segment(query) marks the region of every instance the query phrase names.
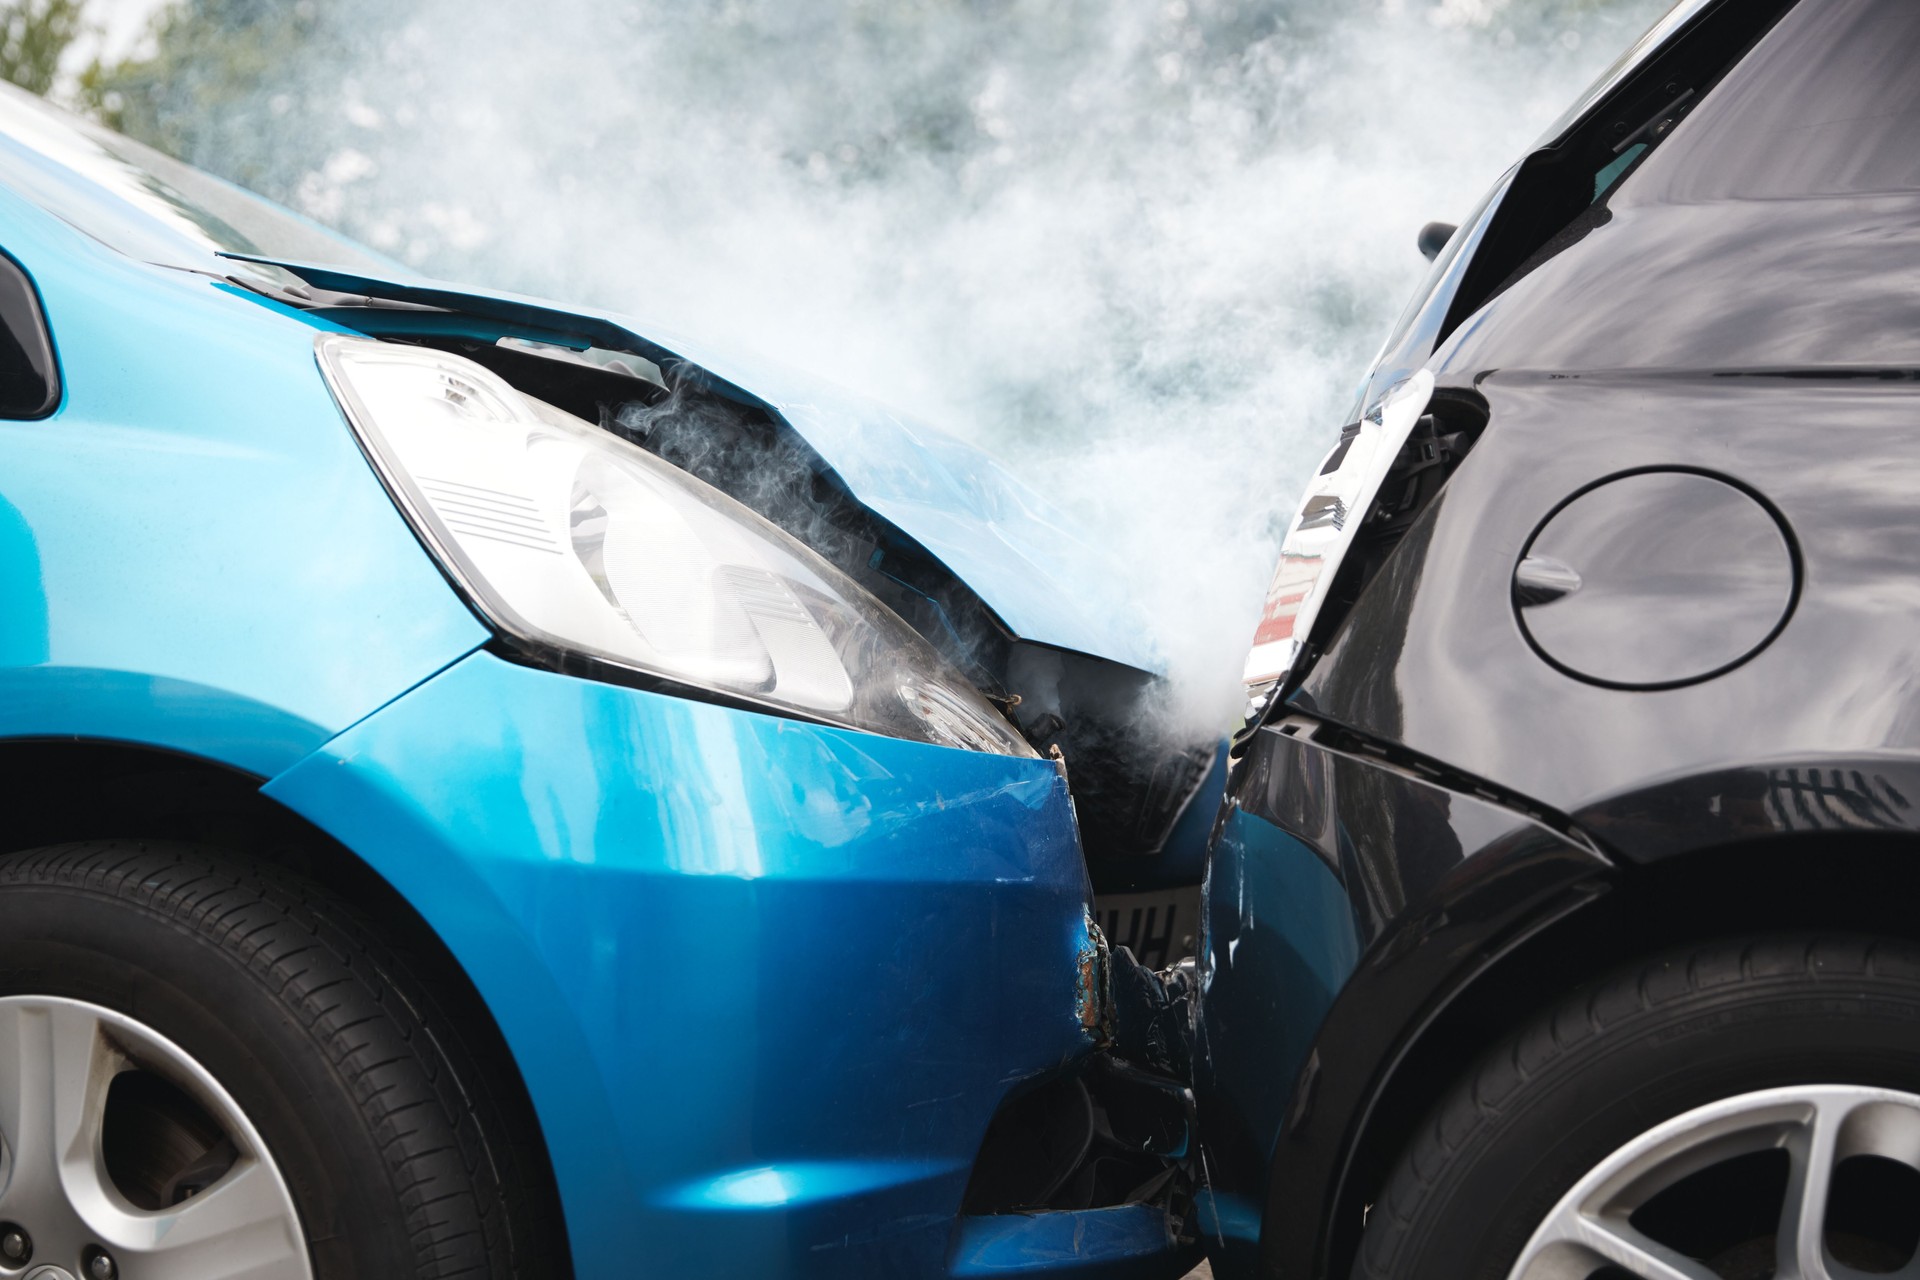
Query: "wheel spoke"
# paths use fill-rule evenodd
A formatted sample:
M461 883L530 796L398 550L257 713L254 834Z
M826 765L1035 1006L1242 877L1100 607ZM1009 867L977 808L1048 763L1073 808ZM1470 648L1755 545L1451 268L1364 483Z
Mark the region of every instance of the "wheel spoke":
M305 1244L291 1199L276 1169L259 1155L259 1139L215 1081L178 1049L128 1018L81 1002L48 997L0 997L0 1133L6 1140L0 1159L0 1205L5 1217L65 1228L108 1248L128 1271L150 1280L311 1280ZM145 1066L162 1066L181 1080L192 1080L245 1154L218 1183L170 1210L137 1210L112 1185L104 1163L102 1136L109 1085L130 1063L129 1052Z
M101 1036L99 1022L85 1008L66 1003L0 1002L0 1127L8 1146L8 1176L0 1203L11 1205L22 1200L32 1203L61 1195L60 1184L74 1177L97 1184L100 1177L95 1153L107 1086L120 1066L120 1057Z
M214 1186L164 1213L142 1216L123 1225L138 1225L144 1240L121 1242L120 1250L129 1263L137 1261L137 1274L155 1280L308 1280L307 1255L287 1193L270 1170L251 1159L245 1159Z
M1596 1262L1615 1266L1642 1280L1719 1280L1706 1266L1661 1245L1622 1223L1600 1220L1574 1211L1566 1214L1562 1239L1591 1254Z
M1815 1098L1809 1119L1795 1130L1786 1145L1792 1164L1776 1240L1776 1275L1782 1280L1831 1280L1824 1244L1826 1213L1836 1159L1836 1142L1847 1105L1827 1098Z
M1826 1217L1840 1159L1867 1154L1920 1167L1920 1096L1867 1085L1805 1085L1762 1090L1725 1098L1671 1118L1618 1148L1568 1189L1529 1240L1509 1274L1509 1280L1582 1280L1600 1266L1616 1267L1644 1280L1713 1280L1707 1267L1646 1236L1632 1225L1635 1215L1670 1192L1724 1163L1760 1152L1785 1152L1790 1163L1782 1200L1743 1207L1728 1200L1730 1194L1760 1194L1749 1182L1696 1185L1684 1202L1669 1201L1658 1218L1683 1205L1707 1232L1731 1225L1746 1238L1756 1210L1777 1218L1774 1242L1776 1280L1867 1280L1867 1276L1837 1263L1826 1251ZM1893 1280L1920 1280L1920 1258L1888 1276Z

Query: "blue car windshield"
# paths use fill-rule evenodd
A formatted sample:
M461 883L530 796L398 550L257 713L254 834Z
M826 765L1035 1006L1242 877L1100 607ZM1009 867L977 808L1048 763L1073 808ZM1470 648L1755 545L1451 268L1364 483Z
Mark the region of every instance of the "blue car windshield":
M213 254L229 252L393 273L396 263L270 201L54 106L16 87L0 82L0 183L103 243L141 260L194 270L217 269Z

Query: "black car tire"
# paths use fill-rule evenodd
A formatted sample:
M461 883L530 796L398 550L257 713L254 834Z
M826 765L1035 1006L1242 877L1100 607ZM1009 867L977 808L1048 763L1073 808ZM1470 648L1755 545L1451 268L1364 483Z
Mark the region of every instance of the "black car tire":
M467 1046L480 1042L458 1024L406 953L345 902L281 869L189 845L111 840L28 851L0 858L0 997L45 997L97 1006L135 1020L183 1050L224 1088L265 1143L297 1210L314 1277L326 1279L559 1277L569 1272L547 1170L528 1167L539 1136Z
M1371 1207L1352 1274L1361 1280L1504 1280L1539 1225L1574 1184L1633 1139L1696 1108L1741 1095L1789 1086L1853 1085L1920 1093L1920 949L1905 941L1809 935L1772 937L1699 945L1640 962L1580 989L1484 1055L1427 1117Z

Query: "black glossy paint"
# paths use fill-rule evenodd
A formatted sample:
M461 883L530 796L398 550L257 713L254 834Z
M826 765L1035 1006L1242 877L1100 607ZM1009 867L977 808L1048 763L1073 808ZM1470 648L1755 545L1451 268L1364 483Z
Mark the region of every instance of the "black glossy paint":
M1549 935L1597 894L1669 872L1810 836L1876 840L1920 834L1920 81L1920 7L1909 0L1822 0L1707 9L1669 84L1660 57L1513 172L1449 248L1368 387L1376 392L1424 361L1437 378L1436 403L1485 409L1474 446L1404 533L1357 557L1371 568L1323 634L1324 650L1244 746L1216 829L1209 882L1196 1084L1206 1176L1228 1217L1235 1197L1262 1215L1258 1258L1244 1230L1214 1243L1220 1276L1345 1274L1368 1189L1347 1174L1362 1147L1390 1163L1404 1132L1371 1130L1403 1062L1435 1060L1422 1033L1523 938ZM1645 118L1651 143L1568 212L1569 183L1539 178L1598 145L1588 133Z
M53 344L35 287L23 269L9 257L0 254L0 419L37 419L51 414L61 398L61 384Z
M1295 699L1296 706L1516 792L1584 823L1590 810L1659 780L1722 772L1757 760L1809 767L1866 753L1920 751L1920 501L1920 375L1808 371L1800 374L1496 373L1479 382L1492 414L1487 434L1370 585ZM1511 575L1534 530L1566 497L1623 470L1654 467L1710 469L1765 497L1793 530L1805 566L1801 595L1779 637L1749 660L1711 680L1647 692L1598 687L1543 660L1529 644L1511 605ZM1773 577L1775 550L1762 543L1736 572ZM1726 651L1712 634L1698 638L1695 665L1716 667ZM1678 507L1664 512L1667 537L1684 536L1692 512Z
M1543 658L1579 679L1626 688L1659 688L1711 678L1754 655L1778 633L1790 614L1798 591L1798 563L1789 530L1763 501L1724 478L1694 471L1660 469L1610 476L1566 502L1536 530L1514 575L1514 601L1522 630Z
M1466 382L1489 370L1720 369L1911 366L1920 359L1920 82L1911 70L1920 46L1920 7L1895 0L1824 0L1796 7L1607 198L1609 218L1510 286L1492 305L1463 323L1442 352L1439 368Z

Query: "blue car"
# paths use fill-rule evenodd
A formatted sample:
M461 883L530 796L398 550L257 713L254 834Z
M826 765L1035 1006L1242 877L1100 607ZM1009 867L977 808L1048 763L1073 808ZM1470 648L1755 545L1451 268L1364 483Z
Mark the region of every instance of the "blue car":
M1141 628L1105 602L1117 574L1029 492L971 449L784 369L618 316L430 281L250 194L11 90L0 100L0 1016L0 1275L51 1279L1178 1274L1199 1255L1185 1174L1191 1094L1110 1047L1155 1029L1156 969L1192 952L1201 857L1225 774L1219 744L1151 741L1134 727L1162 684Z

